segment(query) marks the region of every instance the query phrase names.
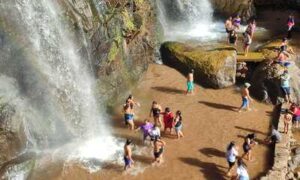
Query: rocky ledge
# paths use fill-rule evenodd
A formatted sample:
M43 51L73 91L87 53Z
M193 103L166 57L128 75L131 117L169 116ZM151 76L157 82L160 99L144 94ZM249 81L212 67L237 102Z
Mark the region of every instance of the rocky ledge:
M190 45L184 43L174 42L165 42L161 47L161 53L164 64L172 67L178 70L185 75L189 72L190 68L195 70L195 81L200 84L206 87L215 88L222 88L230 86L235 84L236 68L236 58L237 54L235 49L231 47L216 48L211 50L206 50L201 47L194 47Z

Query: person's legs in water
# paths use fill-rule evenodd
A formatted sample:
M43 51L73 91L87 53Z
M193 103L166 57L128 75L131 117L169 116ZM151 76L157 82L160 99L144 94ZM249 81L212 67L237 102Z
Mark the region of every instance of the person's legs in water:
M154 117L154 122L156 126L162 126L163 123L162 122L159 116L160 115Z
M131 167L131 160L128 158L124 156L124 164L125 162L124 170L126 170Z

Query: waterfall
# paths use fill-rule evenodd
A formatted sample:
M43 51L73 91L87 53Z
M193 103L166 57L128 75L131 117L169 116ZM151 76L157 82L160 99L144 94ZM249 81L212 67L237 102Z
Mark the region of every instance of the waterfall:
M78 33L74 33L73 27L69 25L61 11L59 1L45 0L10 0L1 3L0 10L0 53L1 57L0 66L0 102L9 104L16 110L11 122L9 122L11 129L16 130L22 129L22 133L26 135L28 149L40 150L58 148L74 141L78 143L80 139L88 140L97 138L98 142L91 145L99 147L84 147L90 150L83 150L85 151L78 150L79 153L97 151L99 159L109 158L114 152L113 142L105 113L101 110L101 106L95 96L96 85L96 81L90 66L89 55L81 55L80 52L82 47L86 44L83 37L78 37ZM111 144L111 149L102 146ZM80 147L80 144L75 144L76 147ZM87 157L93 156L90 153Z
M163 29L164 36L165 40L195 39L200 40L208 40L215 39L221 35L223 28L221 23L215 23L213 19L213 9L209 1L210 0L156 0L157 7L158 11L158 17Z

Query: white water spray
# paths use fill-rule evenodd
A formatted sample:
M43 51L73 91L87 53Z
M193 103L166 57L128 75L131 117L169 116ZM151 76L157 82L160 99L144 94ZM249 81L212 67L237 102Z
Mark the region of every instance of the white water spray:
M64 19L61 13L60 6L56 1L48 0L11 0L0 5L1 18L6 24L6 28L12 31L11 36L4 39L0 52L2 57L0 65L0 83L6 85L0 87L1 103L9 103L15 110L15 114L12 119L13 119L15 129L22 127L27 139L27 148L35 150L58 149L63 152L65 146L74 153L65 153L74 157L77 151L76 157L88 158L93 157L102 161L110 159L119 148L115 145L115 141L111 135L106 115L102 110L95 96L96 81L91 70L89 56L83 57L79 53L79 49L87 43L77 43L84 42L84 37L75 37L72 28Z
M186 40L190 39L203 41L215 39L221 37L224 30L222 23L215 23L213 20L213 9L209 1L210 0L156 0L158 11L159 16L159 20L163 28L165 40Z

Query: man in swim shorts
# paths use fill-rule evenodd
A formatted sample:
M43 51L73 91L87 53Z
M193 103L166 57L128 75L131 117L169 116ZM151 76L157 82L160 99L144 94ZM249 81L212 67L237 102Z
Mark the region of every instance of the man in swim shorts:
M186 94L194 94L194 82L193 84L194 80L194 71L192 68L187 77L187 89Z
M127 169L132 167L132 165L134 162L132 158L132 151L130 146L132 142L130 139L127 139L125 144L124 147L124 164L125 162L124 170L128 170Z
M242 102L242 104L238 111L239 112L241 112L242 109L250 110L249 103L249 101L252 101L252 98L250 96L248 87L249 88L251 86L250 83L245 83L241 90Z
M126 105L125 103L123 107L124 114L124 118L126 126L127 125L129 125L130 129L133 130L134 130L134 123L133 118L134 116L133 109L132 109L129 101L126 101Z

